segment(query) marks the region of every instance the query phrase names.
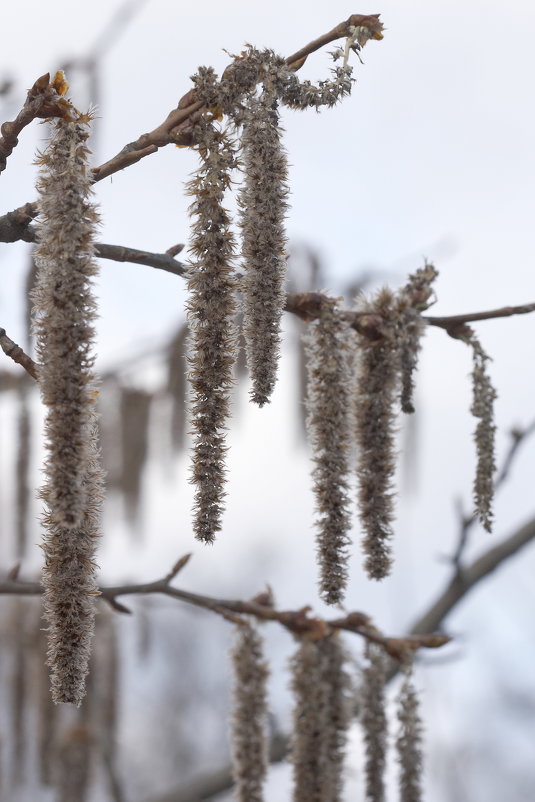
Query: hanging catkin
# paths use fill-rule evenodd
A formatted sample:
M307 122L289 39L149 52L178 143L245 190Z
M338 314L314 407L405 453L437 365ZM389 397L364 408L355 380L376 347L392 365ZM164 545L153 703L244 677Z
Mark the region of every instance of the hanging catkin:
M96 306L92 291L92 281L97 272L93 241L98 214L91 202L91 181L86 143L90 131L86 117L74 122L61 119L55 123L50 144L39 160L42 167L38 188L41 221L36 259L38 270L37 284L33 294L36 348L39 359L39 382L43 401L47 408L45 427L46 442L45 483L42 493L46 509L44 516L44 607L49 636L48 661L51 671L52 696L55 702L70 702L79 705L83 697L94 624L94 596L98 591L95 579L95 551L100 529L102 477L96 443L95 398L92 349Z
M276 97L271 89L266 87L259 98L251 97L245 119L242 139L243 165L245 180L239 199L241 212L242 250L245 275L241 285L243 293L244 326L243 330L246 346L247 361L252 381L251 399L261 407L269 401L275 385L281 337L280 322L285 301L284 284L286 269L286 242L284 220L288 206L286 200L288 193L286 155L281 142L281 131Z
M263 657L263 640L253 627L247 624L238 625L235 642L231 655L234 679L231 727L232 763L235 786L235 799L239 802L263 802L263 786L267 772L268 758L267 723L267 689L268 669Z
M367 643L366 650L367 663L362 673L362 682L360 698L360 718L363 730L365 746L365 763L366 797L367 802L384 802L385 795L384 776L386 757L387 731L387 723L385 707L386 662L383 649L372 643Z
M348 693L349 679L344 667L346 656L340 637L336 633L319 640L303 638L291 662L292 680L291 685L294 696L293 729L291 751L294 785L293 802L338 802L342 799L344 753L350 716L350 710Z
M195 259L187 277L190 296L187 307L190 330L189 376L192 392L190 407L194 439L192 480L196 487L194 529L197 539L212 543L221 527L225 480L225 433L229 411L229 394L233 384L232 372L235 356L236 335L233 321L236 309L234 296L235 282L233 271L234 241L229 214L222 205L225 192L229 188L231 171L236 167L236 156L232 144L224 132L218 130L211 121L204 118L199 121L196 131L201 165L186 191L195 198L189 209L193 220L190 249Z
M473 353L473 368L472 375L473 397L471 412L478 420L474 436L477 454L477 464L473 490L476 512L479 519L485 529L490 532L492 528L492 504L494 491L495 455L495 437L496 427L494 421L494 402L497 396L487 371L487 364L490 359L483 349L474 332L470 330L466 340L472 345Z
M421 313L431 305L433 293L431 286L438 274L433 265L426 263L424 267L411 274L407 283L397 294L396 302L398 318L397 330L401 380L401 389L400 398L402 411L406 413L413 413L414 375L417 365L419 353L421 349L421 341L425 326Z
M355 410L359 495L359 515L364 532L363 547L366 556L365 565L370 578L381 579L389 574L391 561L389 541L392 537L393 505L393 481L395 469L395 409L397 401L398 379L398 354L395 325L396 313L393 293L387 288L383 288L370 303L360 303L358 311L381 320L381 336L377 339L361 338L358 363Z
M307 399L307 424L313 451L313 486L318 514L317 522L317 550L321 573L320 590L322 599L329 604L342 603L347 580L347 550L351 525L350 500L348 493L350 428L349 414L351 390L350 372L351 364L351 352L348 328L337 313L336 302L326 303L320 319L312 323L305 338L308 374Z
M38 269L37 283L33 294L36 349L39 361L39 381L43 403L47 406L45 429L47 453L46 468L47 493L50 510L55 522L65 527L76 527L83 518L86 505L86 490L84 482L90 447L90 430L94 414L93 357L92 351L96 305L92 290L92 281L98 271L94 255L93 241L98 217L91 200L91 181L86 143L90 127L84 122L58 120L49 145L38 161L42 167L38 184L40 213L39 242L35 256Z
M400 723L400 729L396 743L400 772L399 786L400 790L400 802L421 802L422 796L422 770L423 758L421 745L422 739L422 725L419 713L419 703L417 694L412 682L412 660L408 660L403 667L404 677L399 697L397 717Z

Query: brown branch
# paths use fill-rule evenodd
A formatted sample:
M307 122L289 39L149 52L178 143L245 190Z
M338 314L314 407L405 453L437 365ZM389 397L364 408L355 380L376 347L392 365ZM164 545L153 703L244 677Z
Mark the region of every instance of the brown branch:
M32 360L30 356L25 353L22 348L9 338L3 328L0 328L0 346L6 355L12 359L16 363L22 366L33 379L38 380L38 365Z
M382 40L383 36L382 32L383 26L379 19L380 14L366 15L354 14L331 30L311 42L286 59L286 63L290 66L297 64L301 65L310 54L318 50L322 47L340 38L345 38L351 35L350 27L363 27L368 28L372 35L371 39Z
M467 594L483 579L498 568L503 562L513 556L521 549L535 539L535 518L534 518L496 546L488 550L464 569L461 576L455 575L444 590L433 604L413 625L410 630L410 635L417 635L438 629L444 619L458 603Z
M463 582L459 583L454 579L431 607L413 625L404 641L438 629L445 618L464 596L503 562L513 556L521 549L535 539L535 518L497 546L489 550L474 562L465 573ZM151 799L150 802L200 802L232 788L233 782L230 766L199 778L188 785ZM271 763L281 762L287 756L289 745L289 738L277 734L270 756ZM390 681L398 674L399 664L395 662L386 680Z
M93 170L94 181L99 181L155 152L161 147L171 144L187 146L191 145L192 124L197 116L201 115L204 108L203 103L195 99L195 91L189 90L179 102L178 107L170 112L164 121L151 132L143 134L136 140L127 144L111 159ZM297 69L303 64L307 56L329 42L350 35L350 26L360 26L369 28L372 39L382 39L382 24L379 20L379 15L351 15L348 19L286 59L287 63Z
M427 316L423 318L428 324L446 329L450 335L457 337L460 329L468 323L523 314L527 314L535 311L535 303L514 306L508 306L497 309L475 313L469 313L465 314L441 317Z
M172 255L168 253L161 254L153 253L123 246L113 245L101 243L96 243L95 247L97 256L105 259L122 262L129 262L156 268L179 276L184 276L187 269L186 265L174 259Z
M50 74L47 73L36 80L32 87L29 91L25 102L21 110L13 121L5 121L0 128L0 173L6 168L7 160L18 143L18 134L36 118L65 117L75 110L72 106L60 93L66 85L63 81L63 76L56 75L52 83L50 81Z

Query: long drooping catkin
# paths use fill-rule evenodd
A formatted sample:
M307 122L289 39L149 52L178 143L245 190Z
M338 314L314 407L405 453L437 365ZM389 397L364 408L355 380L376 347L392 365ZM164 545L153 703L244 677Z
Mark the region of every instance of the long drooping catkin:
M212 543L221 528L225 479L225 433L229 409L229 396L233 383L232 369L234 364L236 335L233 320L236 309L234 294L235 282L233 271L234 242L229 215L222 205L224 195L230 184L231 171L236 167L236 155L229 138L208 120L202 118L197 128L201 165L195 177L188 185L188 193L195 198L189 209L193 222L190 248L194 259L188 278L190 297L188 304L188 318L190 330L189 378L192 390L190 409L194 438L192 480L196 487L194 528L197 539Z
M231 654L234 678L233 697L233 708L231 720L231 737L233 774L235 785L235 799L239 802L263 802L263 785L267 772L268 758L267 723L267 681L269 672L263 657L263 640L251 625L244 624L237 627L235 643Z
M398 719L400 723L400 729L396 743L400 772L399 786L401 802L420 802L422 798L422 770L423 758L421 745L422 739L422 725L419 713L419 704L417 694L412 682L412 661L409 661L403 666L404 676L398 703Z
M360 698L360 718L363 730L366 751L365 760L366 798L367 802L383 802L385 796L384 775L386 759L387 723L385 705L386 661L383 649L369 642L366 647L367 663L362 673L362 684Z
M344 668L346 657L339 635L335 634L320 640L303 639L291 661L292 679L292 690L294 694L293 731L292 737L291 760L293 767L294 788L293 797L294 802L340 802L343 784L343 763L347 729L351 717L348 696L349 678Z
M393 505L393 480L395 469L395 447L394 432L398 382L398 354L395 333L395 319L394 296L386 287L367 305L360 306L359 310L377 316L382 321L381 338L374 340L362 339L358 364L355 409L359 496L359 515L364 532L363 549L366 556L365 566L371 579L381 579L389 574L391 563L389 541L392 537Z
M48 624L48 661L51 671L52 698L56 702L66 702L79 705L85 694L85 680L88 670L95 616L94 599L98 592L95 557L97 543L100 536L103 489L103 477L96 448L96 430L89 432L92 441L90 457L83 483L86 500L83 517L76 528L65 527L56 521L47 487L41 492L47 509L43 518L45 529L44 549L45 563L43 574L44 598L44 616Z
M84 481L90 446L89 434L94 413L94 391L92 371L94 360L92 351L96 305L92 290L92 282L98 271L94 255L93 241L98 217L91 199L91 183L86 142L89 135L89 126L83 122L69 122L59 119L47 150L39 157L42 168L38 184L40 213L39 242L35 256L38 269L37 283L33 293L34 313L34 331L39 362L39 381L43 403L47 406L45 427L47 454L46 465L47 495L51 517L61 527L77 527L82 520L86 507L86 485Z
M36 348L39 358L39 382L43 401L47 408L45 427L47 455L45 466L45 483L42 492L46 510L43 517L45 562L43 574L45 616L49 634L48 662L51 669L52 696L55 702L69 702L79 705L83 697L94 624L94 597L98 591L95 579L95 555L100 529L103 478L99 463L94 407L96 394L92 372L94 358L92 351L96 305L92 292L92 281L97 272L93 244L97 215L91 199L87 141L89 130L87 123L82 119L76 122L58 120L49 146L40 159L42 170L38 186L41 221L36 259L38 270L37 284L33 293Z
M323 600L330 605L342 602L347 579L347 550L351 525L350 500L348 493L350 428L349 416L351 389L350 375L351 355L348 327L337 313L336 303L327 304L320 319L311 324L305 339L308 373L307 398L307 425L312 446L314 463L313 478L317 512L317 549L321 573L320 589Z
M250 98L242 136L243 164L245 179L239 198L241 212L242 250L245 276L241 286L243 290L244 332L248 365L252 381L251 399L260 406L269 401L275 385L281 336L280 323L285 300L284 287L286 265L284 220L288 206L286 199L288 194L286 154L282 146L280 125L276 98L273 92L265 88L260 98Z

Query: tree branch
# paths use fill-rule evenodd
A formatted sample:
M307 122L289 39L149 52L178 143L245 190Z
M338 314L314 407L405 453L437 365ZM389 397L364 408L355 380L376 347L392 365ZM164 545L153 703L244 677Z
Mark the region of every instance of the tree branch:
M464 596L468 593L483 579L521 549L535 539L535 518L504 541L486 552L465 571L462 583L454 578L432 606L414 623L409 632L409 638L438 629L445 618ZM150 802L203 802L222 792L227 791L234 785L230 767L225 767L198 779L187 785L151 799ZM269 753L271 763L276 763L285 759L289 746L289 738L278 734ZM390 681L398 674L399 664L394 663L387 679Z
M18 143L18 136L24 128L28 125L37 117L65 117L73 108L70 103L59 94L60 82L57 75L52 84L50 82L50 74L47 73L36 80L29 92L23 106L14 121L5 121L0 128L0 173L6 169L7 159L11 154Z
M170 144L191 145L191 125L195 116L201 114L204 107L202 102L196 100L195 91L189 90L179 102L178 107L170 112L164 121L151 132L143 134L136 140L127 144L111 159L93 170L94 182L99 181L108 176L137 162L146 156L156 152L161 147ZM351 26L367 27L370 31L372 39L382 39L382 24L379 20L379 15L351 15L348 19L295 53L285 61L296 70L301 66L308 55L328 43L342 37L347 37Z
M6 355L10 357L15 363L20 364L33 379L38 380L38 366L23 350L23 349L7 336L5 329L0 328L0 346Z

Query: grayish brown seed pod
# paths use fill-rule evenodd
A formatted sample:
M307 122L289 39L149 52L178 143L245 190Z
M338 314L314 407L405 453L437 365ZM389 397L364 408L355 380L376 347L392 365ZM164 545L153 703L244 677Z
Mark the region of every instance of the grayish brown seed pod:
M98 273L93 243L98 216L91 201L91 180L86 143L90 128L85 122L70 122L61 119L56 122L49 146L40 158L42 168L38 184L40 213L39 242L35 256L38 269L37 283L33 293L36 350L39 362L39 381L43 403L47 408L45 427L47 455L45 468L50 519L61 528L76 528L80 523L86 511L86 485L85 478L89 456L91 423L94 412L93 362L94 321L96 316L96 304L92 291L93 278Z
M229 398L233 383L236 336L233 322L236 309L235 296L235 279L233 271L234 244L230 216L222 205L225 192L229 187L231 172L236 166L236 156L231 140L209 120L202 118L195 131L201 165L194 179L188 183L187 192L195 198L189 209L193 220L190 248L194 260L188 278L190 297L187 305L190 330L189 377L191 388L190 414L194 437L192 480L196 487L195 498L194 531L197 539L212 543L221 527L225 480L225 433L229 410Z
M317 550L321 573L320 595L327 604L342 603L347 582L347 555L351 522L349 488L349 469L351 385L350 377L352 351L350 337L354 338L347 325L338 315L336 302L325 305L320 319L310 324L305 340L308 376L307 397L307 424L314 459L313 483L317 512Z
M342 799L344 754L350 717L349 691L350 681L344 667L347 658L340 636L336 633L320 640L303 639L291 661L292 681L291 685L294 697L293 729L291 751L294 783L293 802L338 802Z
M247 362L252 381L251 399L261 407L269 401L275 385L281 337L280 324L285 301L284 285L286 272L286 241L284 221L288 206L286 199L288 195L286 154L281 143L281 131L276 98L272 89L266 86L260 98L251 97L244 121L242 141L244 184L238 199L241 213L242 251L245 276L242 282L244 322L243 332L246 345Z
M360 718L363 730L365 745L365 761L366 801L371 802L383 802L385 797L384 775L386 760L387 732L387 721L385 707L386 659L382 648L371 643L366 644L366 655L367 663L362 673L362 684L360 698Z
M364 532L363 549L366 556L365 566L370 578L379 580L390 574L391 560L389 541L392 536L392 523L394 516L392 487L395 470L395 410L398 394L399 363L396 336L396 319L395 300L391 291L384 287L370 303L361 303L357 311L377 315L381 322L381 339L372 340L362 337L360 341L355 402L355 418L358 467L357 472L359 491L359 515Z
M420 802L422 798L422 775L423 765L422 742L422 725L419 713L419 705L417 693L412 683L412 660L403 667L404 677L399 697L397 717L400 723L400 729L396 743L400 772L399 786L401 802Z
M99 594L96 579L95 552L101 529L101 510L103 495L103 477L96 445L96 427L89 432L91 452L83 483L85 507L81 521L76 528L66 528L58 523L54 514L47 486L40 492L47 506L43 519L45 527L44 545L45 561L42 580L44 589L44 617L48 624L48 664L51 670L51 689L54 702L66 702L79 706L85 694L85 679L87 675L94 627L94 597Z
M263 657L263 640L256 630L247 624L237 626L236 639L231 654L234 681L233 686L233 706L231 720L232 769L235 786L235 799L239 802L263 802L263 786L267 772L268 758L267 720L268 716L267 699L267 682L269 671Z

